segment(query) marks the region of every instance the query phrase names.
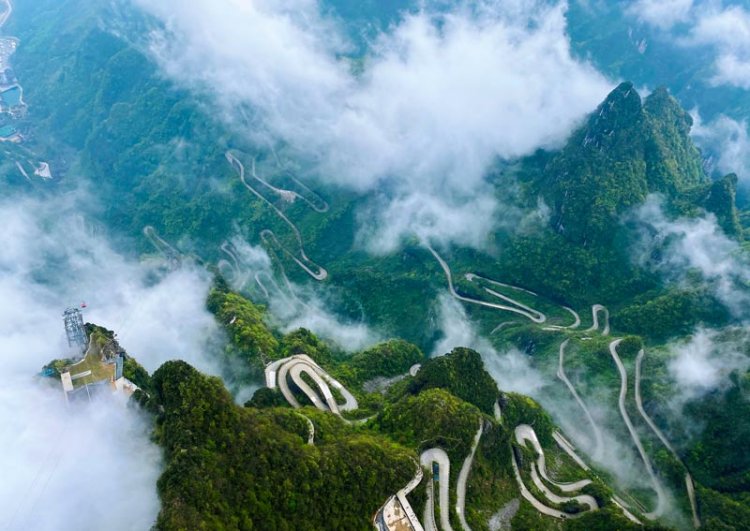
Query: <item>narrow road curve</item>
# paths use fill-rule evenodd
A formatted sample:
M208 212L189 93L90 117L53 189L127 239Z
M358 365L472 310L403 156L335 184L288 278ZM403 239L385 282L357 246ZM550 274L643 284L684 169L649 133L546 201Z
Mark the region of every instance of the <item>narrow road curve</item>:
M569 330L576 329L580 326L581 322L580 316L576 311L571 308L566 306L562 306L562 308L569 312L574 318L573 324L565 326L556 325L552 325L544 328L544 330Z
M300 187L310 194L311 197L317 198L321 206L317 205L306 197L292 190L281 189L271 184L256 174L256 159L253 157L251 168L251 176L270 190L278 195L287 202L294 202L297 198L303 201L315 211L319 213L325 213L329 211L329 206L327 202L296 178L290 175L291 179Z
M643 406L641 391L641 387L642 363L646 352L642 348L636 357L635 368L635 398L637 408L641 416L654 433L680 464L686 469L685 482L687 494L690 502L692 515L693 524L695 528L699 528L701 524L698 514L696 497L692 478L682 460L661 430L656 425L652 418L648 415Z
M557 376L565 384L584 413L592 429L594 436L594 449L592 452L592 456L595 461L601 460L604 446L602 433L586 405L578 394L574 386L567 377L564 368L564 358L565 350L570 340L566 339L560 346L559 351L559 360Z
M466 488L468 479L479 442L483 433L484 424L482 419L479 420L479 428L474 438L470 453L465 459L459 474L457 485L457 496L456 511L464 531L472 531L465 517L465 506Z
M412 480L403 488L399 490L395 496L391 496L381 508L377 512L373 520L376 529L380 531L387 531L394 528L389 526L383 517L383 513L388 511L395 512L393 506L397 501L400 505L411 527L410 531L424 531L424 529L406 496L419 485L423 478L423 471L420 464L414 461L416 468L416 473ZM404 529L402 524L398 529Z
M0 28L2 28L10 17L12 13L13 9L12 4L10 0L2 0L2 1L6 6L6 10L2 15L0 19Z
M590 471L590 468L582 459L577 453L573 444L568 441L559 431L553 432L553 437L557 443L559 447L569 455L580 467L586 471Z
M288 385L287 376L294 382L311 401L316 408L325 411L329 411L341 417L341 411L350 411L358 408L358 403L355 397L339 382L332 377L315 363L308 355L296 355L270 363L265 370L266 383L269 388L275 388L277 385L288 403L295 408L301 407ZM333 387L341 393L345 401L343 405L337 403L329 387ZM322 394L322 399L318 392L314 389L302 378L302 374L307 374L313 381Z
M450 510L449 492L450 474L450 461L446 452L439 448L432 448L421 453L420 460L421 465L431 471L433 462L438 464L439 470L439 492L440 514L440 529L443 531L452 531L449 518ZM427 483L427 500L424 511L424 527L426 531L439 531L435 521L434 512L434 479L431 477Z
M519 302L496 291L496 290L484 287L484 291L495 297L515 305L524 310L535 317L534 322L543 322L546 320L546 316L530 307ZM521 291L536 297L536 294L527 290L499 282L471 273L465 274L465 279L472 284L476 280L483 281L496 286Z
M306 420L308 427L308 436L307 445L314 445L315 427L312 421L306 416L299 413L296 414L305 420Z
M522 495L536 509L543 514L561 519L568 519L580 517L587 511L576 514L571 514L549 507L538 500L526 487L521 476L515 452L511 450L511 459L516 480ZM574 497L562 497L549 490L537 473L537 463L531 462L531 469L532 480L538 489L542 491L553 503L563 503L574 500L589 507L589 510L598 510L598 505L595 499L587 494ZM521 424L515 428L515 437L517 442L524 446L527 441L532 443L535 452L543 459L543 450L539 444L536 434L531 426Z
M515 478L522 496L525 499L539 512L546 515L561 519L566 519L571 516L566 513L552 508L545 505L535 498L525 485L521 476L515 456L513 454L511 460L514 472Z
M301 261L297 256L282 245L280 243L273 232L267 229L261 233L261 238L265 240L272 240L294 261L307 273L316 280L321 281L327 278L328 274L326 270L308 258L305 252L301 234L295 224L276 206L247 182L245 174L245 168L242 162L229 151L226 151L225 156L230 165L237 171L240 179L244 186L263 202L269 206L291 229L298 243Z
M156 250L162 254L168 261L171 265L176 267L181 261L183 254L165 240L159 236L156 230L153 226L149 225L143 228L143 235L149 240Z
M519 314L527 318L536 323L542 323L546 321L546 317L541 313L511 299L497 293L492 290L488 290L490 293L514 304L516 306L510 306L487 302L462 296L456 291L453 283L451 271L448 265L433 248L426 241L424 244L437 260L441 266L447 278L449 290L452 296L458 300L469 303L509 312Z
M520 424L515 429L515 436L517 441L521 444L525 446L527 441L531 444L537 456L537 467L541 475L544 480L558 488L564 492L574 492L579 490L591 483L591 480L586 479L570 483L563 483L557 482L549 478L546 469L546 460L544 451L539 442L535 432L531 426L524 424Z
M601 335L605 336L609 335L610 331L609 316L609 312L607 308L600 304L596 304L592 306L592 319L593 323L591 327L585 331L589 332L598 330L599 326L598 314L600 312L604 313L605 318L604 322L604 326L602 330Z
M249 279L249 272L243 270L243 268L239 258L234 251L230 242L224 241L220 247L220 251L229 257L229 260L221 259L217 264L217 268L221 271L223 267L228 267L232 272L230 282L240 290L246 285Z
M619 372L621 381L618 403L621 415L644 464L657 496L657 505L653 512L643 514L648 518L652 520L663 514L667 506L666 493L656 475L649 458L633 425L625 406L625 401L627 393L627 372L617 352L617 348L624 339L618 339L611 342L609 346L610 352Z

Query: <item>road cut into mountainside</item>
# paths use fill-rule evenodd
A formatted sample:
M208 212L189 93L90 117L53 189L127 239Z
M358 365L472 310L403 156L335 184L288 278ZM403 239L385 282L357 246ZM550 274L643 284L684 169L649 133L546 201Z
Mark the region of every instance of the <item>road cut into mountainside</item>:
M290 227L297 241L299 249L299 257L281 244L275 234L270 230L266 229L261 232L261 238L267 243L272 243L278 247L283 251L309 275L316 280L321 281L326 279L328 275L327 271L310 259L306 255L301 234L297 227L274 203L270 201L247 181L244 164L228 150L225 154L226 159L238 174L241 181L245 187L259 199L271 208L277 215L281 219ZM252 178L258 179L256 175ZM260 182L265 183L265 181L260 180Z
M571 381L568 378L564 369L564 362L565 350L571 340L567 339L561 343L559 350L559 359L557 376L567 387L577 403L584 413L593 433L593 446L592 455L595 460L600 460L603 454L604 447L603 436L599 427L588 408L577 392Z
M415 477L403 488L398 491L395 496L391 496L375 515L373 522L378 531L425 531L415 512L407 499L407 495L417 487L421 482L423 478L423 473L422 466L415 461L416 469Z
M618 400L618 405L621 415L626 426L642 460L648 474L654 490L657 496L657 503L654 510L643 515L647 518L655 519L664 513L667 507L667 495L652 466L651 462L633 425L625 406L625 401L627 393L627 372L617 352L617 348L624 339L616 339L610 343L609 348L610 353L616 365L620 375L621 383Z
M539 442L535 432L531 426L524 424L520 424L514 430L515 440L521 445L526 447L529 442L537 457L536 462L531 462L530 466L532 481L538 490L542 492L549 501L556 504L562 504L570 502L575 502L581 505L587 506L589 511L597 510L599 507L596 501L592 496L584 494L575 496L560 496L550 490L543 480L565 492L571 493L579 490L592 482L587 479L569 483L562 483L551 480L547 475L544 451ZM561 518L570 518L576 516L559 511L543 504L534 498L539 504L545 507L544 514ZM518 471L517 478L520 487L523 481ZM517 462L514 471L520 470ZM515 452L512 457L515 463L516 457Z
M472 531L465 517L465 508L466 488L468 479L479 442L483 433L484 423L480 418L479 428L474 438L470 453L465 459L459 474L457 485L457 496L456 511L464 531Z
M586 330L587 332L596 331L598 330L600 325L598 316L600 312L604 314L604 323L601 335L605 336L609 335L610 331L609 316L609 310L604 306L600 304L596 304L592 306L592 320L593 324L590 328Z
M437 527L434 512L434 488L435 478L430 478L427 483L427 497L423 519L425 531L438 531L439 528L443 531L452 531L449 518L450 510L449 494L450 474L450 460L446 452L439 448L433 448L422 452L420 459L421 465L431 471L434 462L438 467L439 498L440 510L440 528Z
M460 295L455 289L450 268L448 264L442 258L429 244L425 244L427 248L437 260L441 266L447 279L450 294L455 298L460 301L503 311L507 311L521 315L538 324L543 323L547 320L545 315L513 299L488 288L484 288L486 292L504 301L512 304L512 306L505 304L499 304L471 298ZM469 274L472 280L479 278L475 275Z
M635 397L637 408L641 416L654 433L675 458L686 469L685 478L685 484L687 493L691 508L693 527L698 528L701 524L698 512L693 479L677 452L663 433L656 425L652 418L648 415L643 406L641 391L642 364L645 354L645 350L641 349L636 357L635 370Z
M265 369L265 374L267 387L272 388L278 387L289 404L296 408L301 406L288 385L289 378L313 404L317 408L341 416L341 411L350 411L358 408L357 400L342 384L333 378L308 356L301 354L270 363ZM332 393L331 387L337 390L344 398L344 404L338 403ZM310 378L322 395L309 384L302 376L304 374Z

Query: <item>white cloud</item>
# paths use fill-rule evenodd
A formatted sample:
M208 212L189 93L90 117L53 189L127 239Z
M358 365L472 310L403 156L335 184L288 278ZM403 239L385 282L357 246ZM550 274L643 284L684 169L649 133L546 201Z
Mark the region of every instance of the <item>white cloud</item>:
M457 347L470 348L480 353L484 361L486 370L492 375L502 390L527 394L536 397L545 385L545 380L542 374L530 365L529 358L515 348L501 353L496 350L488 340L480 335L466 313L461 303L446 293L438 297L438 307L439 329L443 337L437 342L433 350L432 356L442 356Z
M235 255L232 261L236 260L235 270L230 277L233 288L239 290L253 290L257 296L267 300L271 316L270 323L287 333L300 328L306 328L322 338L332 342L347 352L354 352L375 344L382 338L366 324L341 318L330 310L328 302L329 297L325 290L319 286L312 287L296 285L283 276L278 280L271 266L271 259L262 247L249 245L242 237L236 237L231 240L230 251Z
M161 470L161 452L150 439L151 424L136 411L115 400L102 399L88 405L65 408L60 383L35 377L48 361L68 355L61 315L66 306L88 302L85 319L118 331L121 344L151 371L167 359L182 358L202 369L217 373L205 343L219 332L204 304L210 281L206 274L189 268L169 273L139 264L119 254L103 236L97 234L80 214L81 196L61 196L49 201L16 198L0 202L0 247L0 299L0 373L3 377L0 393L0 469L4 470L0 487L0 527L7 529L65 529L98 530L104 521L108 529L147 529L153 524L160 507L155 485Z
M746 121L737 121L727 116L721 115L711 122L705 124L701 121L697 111L693 112L694 124L691 134L693 138L705 154L710 154L709 162L711 167L721 174L736 173L741 183L747 185L750 178L750 138Z
M719 10L712 6L696 11L692 29L683 43L691 46L702 45L712 46L716 51L715 72L712 82L717 85L726 84L746 89L750 88L750 12L741 6L733 5Z
M627 10L630 14L635 16L641 21L664 30L672 28L675 24L688 21L690 17L693 6L693 0L638 0L630 4Z
M749 300L747 290L741 286L750 280L750 273L738 243L728 238L717 224L715 216L709 213L702 217L670 219L664 214L662 200L659 196L652 195L633 213L633 218L642 224L640 238L634 247L634 259L642 265L658 270L673 280L682 280L690 271L696 271L715 288L716 295L737 315L747 312ZM655 252L658 252L659 259L654 261Z
M497 207L483 178L494 158L523 156L537 148L559 144L577 122L603 98L612 85L588 65L572 58L565 29L565 6L523 1L509 5L488 1L470 8L460 4L451 14L424 10L407 16L372 43L359 74L353 74L350 62L340 57L347 46L341 30L319 13L319 6L313 0L291 0L280 4L266 1L202 0L186 4L175 0L133 1L163 21L167 29L156 33L151 49L169 77L215 99L226 117L257 138L270 138L288 145L301 160L310 161L321 179L361 192L391 187L401 208L412 210L401 217L417 223L427 220L425 230L438 233L452 225L435 220L459 210L467 225L483 231L469 242L481 241ZM383 247L401 240L391 232L380 239ZM376 219L378 226L389 226L389 208ZM453 233L448 238L464 239L465 233ZM410 231L415 227L405 223L399 231Z
M726 388L730 383L728 376L734 371L739 371L743 374L750 366L750 358L738 350L736 344L716 341L717 333L709 330L699 329L689 340L683 343L672 345L671 350L674 357L668 364L669 371L679 389L680 403L697 398L713 390Z

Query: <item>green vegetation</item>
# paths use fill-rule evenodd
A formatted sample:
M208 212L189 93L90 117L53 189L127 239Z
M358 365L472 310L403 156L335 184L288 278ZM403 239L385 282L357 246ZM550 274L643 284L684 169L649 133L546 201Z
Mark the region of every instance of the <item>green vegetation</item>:
M495 402L499 394L498 388L494 380L485 370L480 354L470 349L462 348L456 348L449 354L426 361L409 386L409 391L415 394L423 390L442 387L457 397L476 406L485 414L492 415Z
M180 363L166 364L152 378L131 358L125 359L125 375L145 390L136 398L158 417L155 437L166 450L166 470L158 485L163 502L159 529L365 529L374 511L412 476L417 451L434 444L443 446L461 463L481 418L486 426L469 486L467 514L474 530L485 529L488 518L518 494L510 467L511 428L521 422L533 425L545 449L552 447L553 419L531 398L501 391L483 367L481 354L462 348L437 359L423 360L440 336L433 301L446 290L445 276L433 257L413 239L392 256L368 256L357 243L358 215L377 197L357 195L313 181L309 185L332 206L324 216L299 203L279 205L298 227L308 253L330 272L324 291L340 316L373 324L385 337L399 338L352 355L325 343L305 329L284 335L269 328L267 310L248 299L254 287L239 295L218 278L207 305L227 331L226 362L247 371L240 378L256 384L266 362L297 354L309 355L356 394L362 416L376 415L368 424L351 426L331 415L304 408L316 427L316 446L306 445L306 423L289 408L277 390L260 389L244 408L234 405L222 384ZM636 229L622 221L652 193L662 194L668 217L713 214L726 235L742 241L750 216L737 210L737 179L732 174L711 182L689 134L693 119L664 88L642 100L631 83L623 83L592 113L559 151L541 151L513 162L501 162L489 177L498 197L526 214L543 202L550 210L549 221L524 231L500 227L487 244L488 252L456 248L445 251L460 290L482 298L483 289L461 279L469 271L539 292L539 298L520 296L525 302L538 302L554 324L571 317L555 305L573 306L585 320L579 330L551 334L525 322L491 336L496 345L521 349L530 365L554 380L559 342L570 336L569 371L585 398L615 399L619 378L608 351L609 339L584 332L591 303L604 303L612 310L612 327L618 333L639 334L620 346L631 379L634 354L643 343L649 347L644 402L660 426L673 427L667 407L678 391L668 379L669 353L659 346L700 326L723 327L735 319L715 294L714 284L694 275L678 286L631 259ZM142 230L148 224L180 251L207 265L224 258L220 244L236 236L258 246L262 229L274 229L283 244L295 245L296 238L280 218L246 191L223 156L231 147L244 162L256 158L260 171L273 183L291 181L269 153L218 123L201 100L168 84L137 43L118 35L146 35L143 19L110 16L111 3L76 0L37 0L16 6L9 30L22 40L14 59L32 114L15 125L30 138L25 146L0 144L2 183L12 189L30 186L15 164L29 171L35 153L45 153L61 179L32 185L35 193L72 190L80 184L71 177L84 174L96 179L95 193L103 225L123 242L135 241L133 252L155 253ZM746 529L750 464L743 447L750 436L747 374L737 371L728 385L688 402L685 415L700 434L675 425L680 456L697 481L700 509L707 529ZM513 522L514 529L632 527L613 506L564 524L548 521L524 502ZM604 55L619 53L631 37L608 17L587 26L578 3L570 3L571 33L580 36L575 49L584 52L600 39L590 31L607 32ZM683 468L653 440L644 442L671 485ZM418 361L424 365L415 378L405 377L382 394L363 391L365 381L402 375ZM485 333L514 318L487 308L466 308ZM301 284L309 280L284 253L272 254L274 270ZM399 7L369 0L361 3L385 25ZM663 61L688 92L696 69ZM615 54L607 69L619 79L631 73ZM102 376L99 352L80 366ZM94 342L100 352L110 344L106 333L95 329ZM497 398L504 409L501 426L491 419ZM105 19L123 26L113 33L99 23ZM335 1L340 10L357 10L355 3ZM49 367L58 373L70 362L57 360ZM354 58L351 67L356 72L365 59ZM739 107L747 96L732 98ZM602 498L601 484L591 488Z
M156 529L206 529L225 528L248 529L369 529L371 516L388 496L406 484L413 473L414 454L375 435L357 433L342 427L343 435L330 444L318 437L315 446L306 445L299 428L289 430L290 410L241 408L235 405L219 380L204 376L182 362L168 362L153 375L154 399L163 410L157 425L157 438L166 450L167 465L158 485L163 504Z

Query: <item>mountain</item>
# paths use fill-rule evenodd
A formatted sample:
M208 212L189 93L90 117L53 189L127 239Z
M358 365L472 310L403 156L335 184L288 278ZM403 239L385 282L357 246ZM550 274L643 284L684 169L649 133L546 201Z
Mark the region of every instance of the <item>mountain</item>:
M204 305L220 328L218 350L207 353L223 378L206 375L185 361L168 361L149 373L131 357L125 358L125 376L140 388L128 404L147 413L151 435L165 459L157 486L161 504L156 529L419 529L418 525L460 529L747 529L750 518L750 463L743 449L750 432L747 401L750 339L743 331L748 281L744 235L750 216L737 205L739 178L709 174L690 133L694 123L679 92L658 87L643 98L632 82L621 83L560 142L518 157L494 161L480 185L500 217L484 241L460 243L414 234L388 254L367 251L361 224L401 191L385 180L381 188L362 193L324 181L284 142L272 148L246 132L247 123L228 123L210 95L173 84L155 64L149 34L156 23L128 2L37 0L16 5L7 29L21 38L13 61L29 110L14 121L25 142L2 146L0 170L12 201L23 194L51 201L80 197L80 214L115 242L121 254L156 266L143 276L149 285L195 269L213 282ZM336 60L351 62L355 78L364 74L372 37L393 24L411 3L330 1L323 10L342 18L356 45L337 51ZM581 39L573 48L587 50L585 15L576 1L570 7L571 32ZM81 244L81 255L101 259L93 270L109 274L110 254ZM600 36L606 44L628 33L609 18ZM100 350L114 341L114 332L89 326ZM44 159L54 170L54 180L24 170ZM69 361L44 367L54 378ZM130 291L113 289L112 300L128 300ZM48 252L50 269L63 259Z

